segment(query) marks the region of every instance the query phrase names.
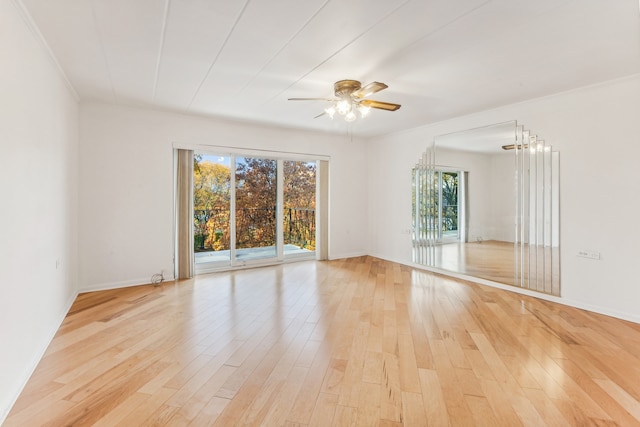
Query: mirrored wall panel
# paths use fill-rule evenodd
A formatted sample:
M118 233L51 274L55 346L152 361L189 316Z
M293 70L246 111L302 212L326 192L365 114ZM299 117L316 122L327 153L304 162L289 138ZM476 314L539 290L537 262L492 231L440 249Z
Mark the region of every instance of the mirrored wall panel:
M559 153L533 133L512 121L435 137L414 168L412 193L413 231L412 238L414 262L440 270L453 272L556 295L560 295L559 218Z

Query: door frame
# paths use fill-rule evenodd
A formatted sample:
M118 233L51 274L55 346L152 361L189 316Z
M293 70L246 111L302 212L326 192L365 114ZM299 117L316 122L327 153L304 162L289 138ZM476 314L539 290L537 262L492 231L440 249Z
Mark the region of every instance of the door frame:
M245 268L311 259L321 260L329 258L328 225L328 207L329 181L328 177L330 156L322 155L266 150L244 149L233 147L209 145L173 143L174 159L178 149L188 149L196 152L227 157L230 157L230 164L233 168L230 172L230 223L230 262L204 263L195 266L195 274L201 274L212 272ZM276 256L261 259L237 261L236 253L235 214L235 161L236 157L254 157L277 160L276 172L277 191L276 216ZM315 252L309 256L295 255L284 256L283 246L284 240L282 225L284 212L283 195L283 187L284 179L282 165L284 161L316 162L316 245ZM177 230L174 226L174 241L175 253L174 260L178 259L177 246ZM174 185L174 224L176 224L175 211L175 191L176 185Z

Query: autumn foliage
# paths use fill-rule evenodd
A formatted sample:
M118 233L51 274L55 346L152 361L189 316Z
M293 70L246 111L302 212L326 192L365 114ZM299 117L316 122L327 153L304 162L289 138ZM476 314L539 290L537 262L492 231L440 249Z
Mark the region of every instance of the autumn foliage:
M272 159L252 158L246 157L236 159L233 171L235 175L236 249L271 246L276 246L277 168L277 161ZM231 168L223 162L213 162L196 154L194 165L194 236L196 251L226 250L230 249L231 191ZM284 244L293 244L305 249L315 250L315 195L316 167L314 163L291 161L283 161L282 165L283 169L283 226Z

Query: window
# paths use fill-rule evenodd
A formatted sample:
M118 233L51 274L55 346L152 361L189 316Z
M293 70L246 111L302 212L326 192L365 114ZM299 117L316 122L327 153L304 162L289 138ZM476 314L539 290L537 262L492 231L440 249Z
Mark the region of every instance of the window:
M413 174L413 193L412 197L413 207L414 239L427 238L437 242L465 241L464 214L464 172L434 169L427 173L414 169Z
M453 239L458 240L460 236L459 223L459 172L451 172L437 171L439 184L438 182L437 189L439 190L438 201L438 214L440 227L439 230L439 238L442 240Z
M229 267L281 261L294 258L315 258L317 210L316 206L317 166L320 161L311 161L222 154L200 151L195 151L193 157L193 247L196 271L203 272Z

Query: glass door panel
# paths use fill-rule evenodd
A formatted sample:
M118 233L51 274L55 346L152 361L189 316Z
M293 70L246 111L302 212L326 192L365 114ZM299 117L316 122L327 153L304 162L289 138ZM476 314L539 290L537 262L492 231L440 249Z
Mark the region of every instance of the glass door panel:
M282 165L283 171L283 217L282 221L283 239L283 252L285 257L310 256L315 253L316 239L316 162L292 161L283 161Z
M238 157L235 161L235 257L235 261L242 262L256 259L277 258L277 223L276 219L277 193L277 160L248 157Z
M200 273L218 270L222 268L248 264L280 261L284 259L314 258L316 246L316 187L317 161L280 160L200 152L195 152L194 157L194 190L193 230L196 271Z
M195 153L194 158L194 252L196 266L208 265L210 266L230 264L230 210L231 188L230 158L202 153Z
M459 208L459 202L458 193L459 181L457 172L441 172L441 194L442 198L441 209L441 227L442 233L441 238L444 240L459 239L459 222L458 218Z

